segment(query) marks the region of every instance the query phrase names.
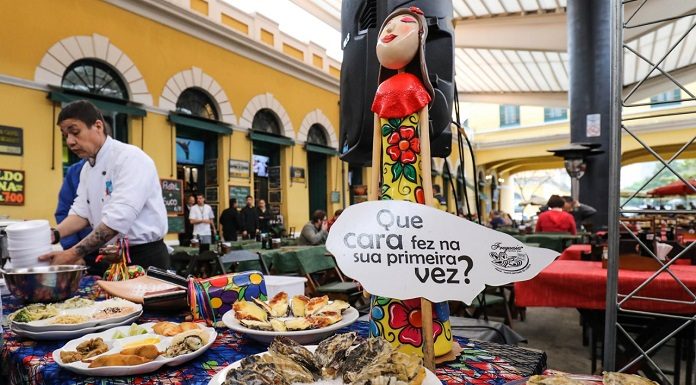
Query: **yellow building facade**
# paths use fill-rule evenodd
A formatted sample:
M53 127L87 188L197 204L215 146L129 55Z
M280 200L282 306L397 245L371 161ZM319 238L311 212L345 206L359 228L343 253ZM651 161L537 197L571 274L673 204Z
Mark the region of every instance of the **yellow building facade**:
M269 186L262 187L263 196L279 209L288 227L299 229L308 221L310 210L322 208L330 213L343 206L347 195L344 165L337 157L340 63L328 57L322 47L297 41L279 31L278 25L260 15L247 15L219 0L157 1L47 0L5 3L0 14L0 43L4 52L0 57L0 126L22 128L24 152L20 155L0 154L0 169L25 171L24 204L16 206L0 205L0 215L15 219L52 218L63 177L64 149L56 118L64 102L84 96L64 86L66 77L76 63L95 63L109 68L126 88L127 101L95 97L99 107L125 116L127 142L143 149L154 161L162 179L181 179L183 167L177 156L177 138L183 135L188 139L205 141L206 164L188 168L197 168L199 191L217 200L212 202L220 212L227 207L231 188L238 194L259 191L258 178L253 169L254 149L266 145L266 152L273 160L276 171ZM207 97L215 113L214 119L200 119L182 114L178 106L185 91L190 88ZM252 128L260 110L274 118L279 132L261 132ZM310 207L310 184L317 173L322 186L311 186L324 195L314 199L321 207ZM241 173L229 171L229 159L242 165Z

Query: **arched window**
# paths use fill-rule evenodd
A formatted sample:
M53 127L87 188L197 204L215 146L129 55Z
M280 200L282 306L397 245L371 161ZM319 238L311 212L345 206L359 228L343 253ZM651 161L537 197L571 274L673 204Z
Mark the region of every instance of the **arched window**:
M327 147L328 141L325 128L321 124L315 123L309 128L306 141L308 143L320 145Z
M212 120L218 120L218 112L214 102L210 96L202 90L195 88L186 88L179 96L177 100L176 107L177 112L200 117Z
M62 87L87 93L128 100L128 93L125 84L118 73L107 64L94 60L84 59L75 62L66 70L62 80Z
M109 65L98 60L82 59L76 61L69 66L64 73L61 84L63 88L69 89L97 96L107 97L124 100L129 100L128 91L125 82L117 71ZM101 111L107 124L111 127L112 137L122 142L128 143L128 118L127 114L102 109ZM64 169L80 159L67 149L64 142L63 157L63 165Z
M275 112L269 109L264 108L259 110L254 116L252 123L252 129L256 131L274 134L277 135L282 135L282 132L279 118Z

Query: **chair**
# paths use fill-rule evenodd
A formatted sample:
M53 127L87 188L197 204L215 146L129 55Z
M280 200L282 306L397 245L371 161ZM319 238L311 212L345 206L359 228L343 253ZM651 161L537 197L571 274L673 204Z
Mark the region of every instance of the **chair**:
M218 255L213 251L207 250L193 257L188 269L190 274L198 278L207 278L215 275L219 266L217 265Z
M312 294L328 295L331 299L342 299L347 301L353 305L359 301L364 305L362 289L359 283L345 280L343 276L338 269L333 258L325 256L322 254L313 254L307 255L297 258L302 273L307 278L309 285L309 289ZM336 277L331 281L331 276Z
M470 316L477 319L482 316L485 321L488 321L488 313L492 306L497 305L502 306L504 322L508 326L512 327L513 312L510 305L514 306L514 286L509 285L495 287L491 286L487 287L484 291L473 300L471 306L475 308L474 312ZM506 289L510 291L510 294L506 294ZM523 318L522 313L519 317Z
M264 274L269 274L269 269L263 257L258 253L247 250L234 250L236 251L231 251L217 258L218 267L222 274L224 274L232 271L232 265L236 265L234 272L254 270L259 270Z
M187 253L182 251L171 253L170 258L171 266L178 275L185 277L189 275L191 270L192 264L194 257Z
M546 248L554 250L560 253L571 243L571 240L563 237L564 233L534 233L536 234L527 235L523 242L528 243L538 243L542 248ZM564 235L570 235L569 233Z

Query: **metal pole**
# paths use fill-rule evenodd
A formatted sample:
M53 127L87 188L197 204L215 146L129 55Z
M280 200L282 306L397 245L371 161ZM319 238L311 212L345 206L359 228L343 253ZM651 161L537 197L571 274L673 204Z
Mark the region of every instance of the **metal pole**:
M574 200L579 200L579 187L580 189L579 179L576 177L571 177L571 195Z
M618 0L613 0L610 10L610 18L611 22L610 35L611 96L610 113L609 184L608 253L606 301L605 328L603 362L604 369L613 372L616 368L617 318L617 294L619 243L619 221L621 149L621 109L623 40L622 27L622 2Z

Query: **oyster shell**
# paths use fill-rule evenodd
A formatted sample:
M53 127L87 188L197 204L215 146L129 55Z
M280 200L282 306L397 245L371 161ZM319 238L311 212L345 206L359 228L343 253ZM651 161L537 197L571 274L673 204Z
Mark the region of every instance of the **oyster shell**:
M311 327L316 329L328 326L334 324L342 319L342 315L337 312L322 312L322 313L308 317L308 321L311 325Z
M193 352L201 348L205 344L200 336L196 335L190 335L185 337L181 340L169 346L166 350L163 356L168 357L175 357Z
M230 370L227 374L223 385L274 385L271 379L260 373L255 372L251 370L238 368Z
M272 327L272 330L280 332L284 332L288 330L284 322L280 320L276 319L271 319L270 323Z
M234 302L233 307L234 312L235 310L235 318L242 320L246 319L249 320L263 321L267 321L268 315L266 311L254 303L244 300Z
M415 378L422 367L422 359L414 355L407 354L397 350L392 352L390 359L390 363L394 364L394 369L396 373L400 376L405 376L409 380Z
M317 373L319 372L312 353L304 347L293 340L282 336L276 336L269 347L269 351L277 354L284 355L301 365L313 373Z
M356 332L348 332L350 333L337 334L321 341L314 352L314 359L321 372L321 376L326 379L332 379L336 377L343 363L347 351L353 344L357 337Z
M279 292L270 300L268 304L271 310L270 315L276 317L283 317L287 315L288 311L288 297L287 293L283 292Z
M260 300L257 298L252 298L253 303L254 303L262 309L269 315L272 315L272 311L270 306L265 302Z
M310 300L309 298L303 295L294 296L291 302L291 308L292 312L295 317L305 317L305 308L307 304Z
M296 317L298 318L293 318L287 319L284 323L288 331L289 330L304 330L309 329L312 325L308 319L304 317Z
M288 382L293 383L299 382L302 383L310 383L314 381L314 378L312 374L308 369L282 354L269 353L262 356L261 359L265 362L275 365L277 370L283 373Z
M286 379L284 373L271 363L266 362L258 356L250 356L240 361L240 368L243 370L247 370L262 374L264 376L270 380L272 385L289 385L289 383Z
M373 363L382 363L386 362L390 359L393 348L387 341L382 338L370 338L363 341L354 348L348 351L343 366L343 382L350 383L354 381L363 368Z
M314 314L319 312L321 308L322 308L328 304L328 296L324 296L311 298L305 307L305 315L310 316Z
M334 300L334 301L321 308L318 313L336 312L340 314L346 309L350 306L347 302L340 300Z
M265 321L250 320L246 319L243 319L239 321L243 325L251 329L260 330L270 331L274 330L272 323L276 320L271 320L271 322Z

